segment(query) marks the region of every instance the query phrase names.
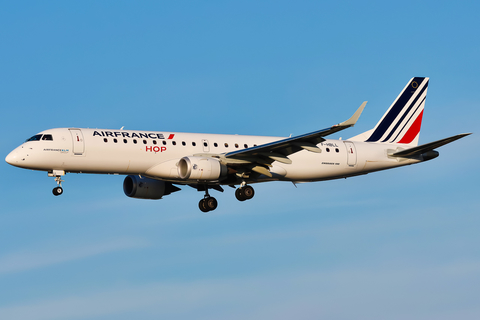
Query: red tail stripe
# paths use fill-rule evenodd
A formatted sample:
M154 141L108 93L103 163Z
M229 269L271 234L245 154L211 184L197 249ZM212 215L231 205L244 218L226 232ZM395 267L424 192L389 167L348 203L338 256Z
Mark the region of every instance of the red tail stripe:
M420 114L403 137L398 143L403 143L407 144L412 142L418 134L420 131L423 115L423 109Z

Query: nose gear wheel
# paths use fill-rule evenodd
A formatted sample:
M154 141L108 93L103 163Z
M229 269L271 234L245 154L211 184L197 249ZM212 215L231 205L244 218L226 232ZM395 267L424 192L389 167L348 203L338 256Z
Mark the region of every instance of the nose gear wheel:
M53 189L52 191L53 195L58 196L62 194L63 192L63 188L59 186L54 188Z

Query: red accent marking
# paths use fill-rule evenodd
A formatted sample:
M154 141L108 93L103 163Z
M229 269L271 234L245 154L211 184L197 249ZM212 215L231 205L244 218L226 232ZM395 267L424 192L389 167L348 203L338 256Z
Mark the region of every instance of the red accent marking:
M174 138L174 134L170 134L168 138L169 139L173 139Z
M147 146L146 147L146 152L150 151L151 153L152 151L152 147L150 146L151 147Z
M77 135L77 141L79 141L79 137Z
M160 151L160 148L158 146L154 146L156 147L153 147L153 151L156 153Z
M165 150L168 148L164 147L161 147L161 152L167 151Z
M423 114L423 109L422 111L403 137L398 143L403 143L407 144L412 142L418 134L419 134L422 122Z

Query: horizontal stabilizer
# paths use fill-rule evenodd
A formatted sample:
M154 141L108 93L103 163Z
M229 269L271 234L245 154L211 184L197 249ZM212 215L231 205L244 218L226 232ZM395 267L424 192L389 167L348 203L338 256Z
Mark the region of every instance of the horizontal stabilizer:
M434 150L434 149L442 146L457 140L466 136L470 135L472 133L464 133L466 134L461 134L457 135L447 138L432 142L415 147L400 151L393 154L392 155L392 156L397 157L410 157L420 155L426 152Z

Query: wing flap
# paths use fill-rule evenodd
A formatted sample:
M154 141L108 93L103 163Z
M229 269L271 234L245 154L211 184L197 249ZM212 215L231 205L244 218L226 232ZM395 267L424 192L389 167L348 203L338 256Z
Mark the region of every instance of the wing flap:
M272 160L280 162L286 164L291 164L292 162L292 160L282 154L273 152L269 152L271 153L260 153L261 155L271 159Z
M272 177L272 175L268 169L262 166L255 166L251 168L251 170L264 175L270 177Z
M321 149L316 146L315 144L307 142L294 142L295 145L301 148L311 152L317 153L321 153Z

